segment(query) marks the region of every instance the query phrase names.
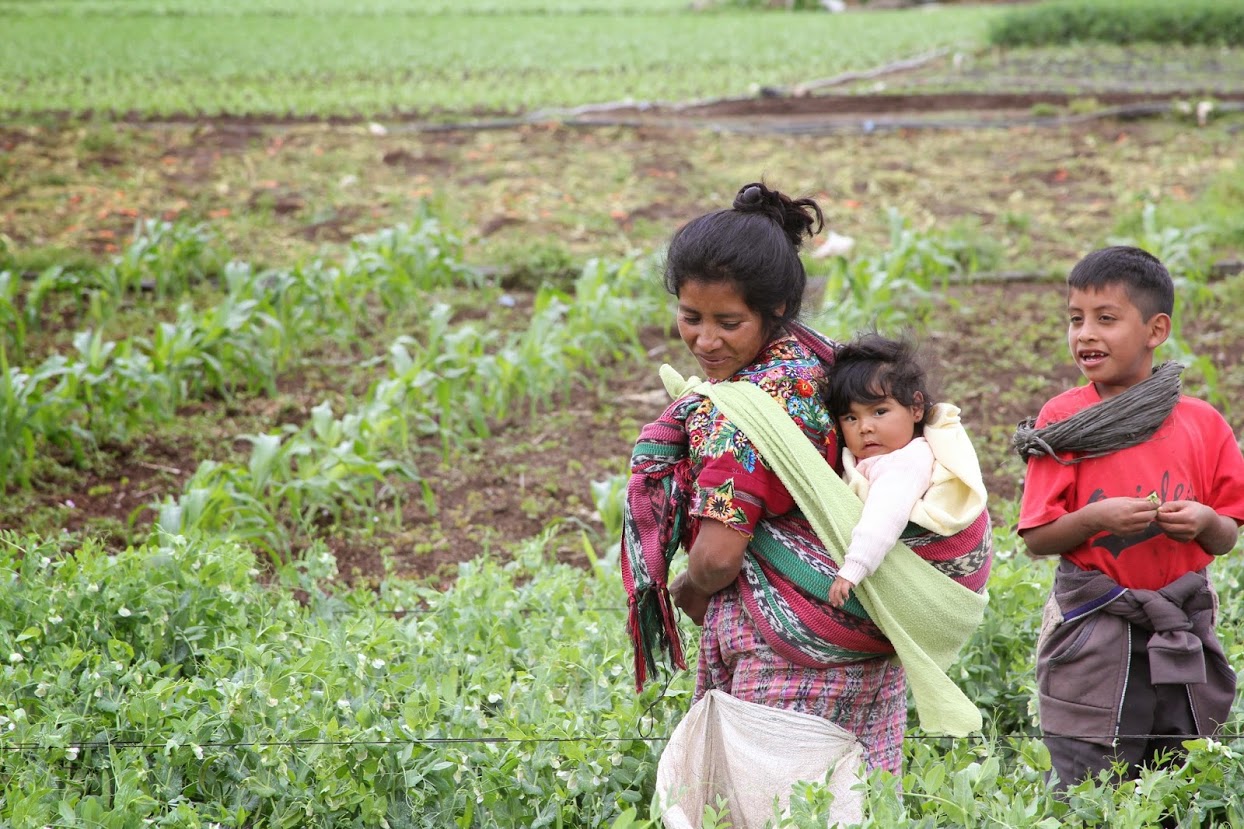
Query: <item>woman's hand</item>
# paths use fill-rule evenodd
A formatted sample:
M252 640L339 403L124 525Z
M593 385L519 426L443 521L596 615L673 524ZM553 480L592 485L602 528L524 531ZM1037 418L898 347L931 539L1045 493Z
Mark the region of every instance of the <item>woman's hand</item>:
M698 626L702 626L710 597L699 590L692 584L686 572L679 574L670 585L670 593L675 606L682 610Z
M855 585L851 582L839 576L834 579L829 592L829 601L832 606L836 608L840 608L844 606L849 597L850 592Z

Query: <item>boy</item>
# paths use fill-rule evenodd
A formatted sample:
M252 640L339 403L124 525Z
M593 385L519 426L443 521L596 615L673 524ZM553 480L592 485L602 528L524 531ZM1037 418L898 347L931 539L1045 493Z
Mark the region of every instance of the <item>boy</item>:
M1214 631L1217 600L1205 570L1210 561L1234 548L1244 516L1244 458L1230 426L1208 403L1178 394L1178 366L1153 370L1154 351L1170 334L1175 289L1167 269L1154 256L1134 247L1110 247L1087 254L1068 276L1068 343L1073 359L1088 383L1052 398L1039 411L1036 434L1079 413L1082 429L1062 429L1064 442L1047 441L1052 452L1020 448L1029 457L1018 531L1033 556L1061 556L1038 644L1037 671L1040 721L1059 792L1121 761L1129 779L1165 752L1178 752L1188 735L1212 735L1220 729L1233 703L1236 680ZM1064 451L1109 427L1121 436L1118 450L1102 452ZM1174 393L1157 399L1163 383Z

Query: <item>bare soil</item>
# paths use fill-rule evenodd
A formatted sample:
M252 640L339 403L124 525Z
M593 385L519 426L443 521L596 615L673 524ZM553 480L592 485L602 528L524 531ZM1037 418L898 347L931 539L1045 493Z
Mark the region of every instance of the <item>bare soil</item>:
M928 227L968 217L1003 240L1003 257L1026 257L1056 270L1111 229L1120 193L1146 186L1172 198L1190 198L1238 154L1232 128L1209 136L1159 119L1133 122L1122 116L1033 120L1037 104L1067 108L1072 98L1045 93L775 96L686 107L645 107L579 114L557 123L391 124L385 135L368 134L365 124L230 119L121 124L115 143L87 142L80 123L0 128L0 147L16 159L1 199L0 228L14 245L47 246L107 255L116 251L138 215L203 217L221 225L239 255L275 259L400 221L419 199L434 197L462 222L469 256L494 262L543 239L575 255L601 255L653 245L682 220L712 207L757 170L777 181L810 181L838 228L849 227L861 205L902 197L918 225ZM415 486L401 487L385 513L322 529L347 580L370 584L389 573L441 582L453 579L457 564L484 553L507 556L511 545L558 524L553 543L561 559L584 564L583 538L600 543L589 483L624 473L637 430L665 406L654 369L665 360L690 369L683 347L666 329L644 331L647 365L615 365L604 385L568 388L566 394L498 424L492 441L459 448L448 463L430 450L418 465L436 495L430 510ZM922 346L977 438L993 503L1001 505L1017 496L1022 469L1005 446L1012 427L1077 377L1065 360L1058 287L1038 280L956 286ZM67 471L38 482L0 516L0 528L23 529L28 513L53 514L67 533L91 533L119 545L152 518L142 506L180 489L200 462L201 442L187 435L155 433L131 446L104 447L88 472ZM185 418L214 418L221 433L267 419L269 427L304 416L321 391L311 380L288 378L279 399L202 403ZM1226 377L1237 376L1244 346L1238 334L1204 326ZM1121 93L1097 96L1102 107L1166 107L1170 96ZM990 129L964 129L937 138L919 126L944 126L965 114ZM1174 144L1184 154L1179 170L1165 172L1159 156ZM1007 228L1021 209L1034 218L1022 229ZM1130 177L1139 163L1150 178L1141 185ZM865 135L848 139L822 138L842 130ZM776 136L764 140L723 135L736 132ZM826 173L807 177L809 162Z

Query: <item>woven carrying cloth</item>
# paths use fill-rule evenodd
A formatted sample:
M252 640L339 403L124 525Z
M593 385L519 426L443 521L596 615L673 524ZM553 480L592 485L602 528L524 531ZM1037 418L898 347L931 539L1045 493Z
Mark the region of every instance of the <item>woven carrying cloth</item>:
M1155 368L1148 378L1113 397L1084 409L1069 417L1037 429L1033 417L1019 423L1011 444L1022 460L1047 455L1062 464L1067 465L1102 456L1143 443L1149 439L1169 416L1180 398L1182 364L1170 361ZM1071 453L1068 459L1059 456Z
M844 612L830 606L826 598L861 506L856 498L791 421L791 427L809 454L830 481L825 499L854 505L854 516L838 516L838 532L813 530L804 502L794 516L767 517L758 524L737 583L750 616L775 651L796 664L812 667L827 667L896 653L894 646L859 598L849 602ZM636 686L640 689L655 671L661 654L676 667L686 668L667 582L670 561L689 540L688 497L694 486L687 450L686 417L709 394L717 404L716 390L729 386L745 386L772 402L764 391L750 383L682 384L667 368L662 371L668 389L680 395L658 420L644 429L634 451L624 522L621 568L630 603L628 625L635 651ZM910 528L925 571L937 576L929 561L947 575L959 605L939 612L965 620L950 637L958 643L948 649L958 651L960 630L975 628L984 602L983 583L988 571L990 534L988 516L984 513L965 531L944 539ZM968 714L957 717L944 727L922 715L921 722L930 731L965 733L980 725L974 706ZM807 329L798 329L794 335L827 364L832 358L832 344ZM953 656L935 648L933 670ZM772 466L772 451L755 446ZM779 405L772 409L786 417Z
M853 602L858 602L884 633L905 670L921 727L928 733L962 736L981 729L981 713L945 673L981 622L987 598L983 591L991 559L991 535L987 513L983 512L962 532L944 538L928 537L914 548L900 543L890 550L877 570L853 590ZM785 484L837 563L843 562L852 527L858 522L863 506L847 486L816 453L770 396L750 384L734 382L714 385L704 390L730 419L742 427ZM827 596L828 582L811 583L812 595Z

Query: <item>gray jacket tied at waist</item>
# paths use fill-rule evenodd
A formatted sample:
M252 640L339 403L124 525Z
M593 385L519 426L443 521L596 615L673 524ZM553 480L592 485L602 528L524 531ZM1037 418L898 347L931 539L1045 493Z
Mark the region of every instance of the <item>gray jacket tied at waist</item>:
M1051 601L1057 610L1051 625L1043 626L1037 657L1038 701L1043 732L1111 746L1116 738L1131 659L1132 625L1149 632L1147 646L1151 678L1154 684L1185 684L1199 736L1215 734L1227 719L1234 699L1236 679L1214 630L1217 600L1204 571L1190 572L1158 591L1124 588L1100 571L1083 571L1064 559L1057 568Z

